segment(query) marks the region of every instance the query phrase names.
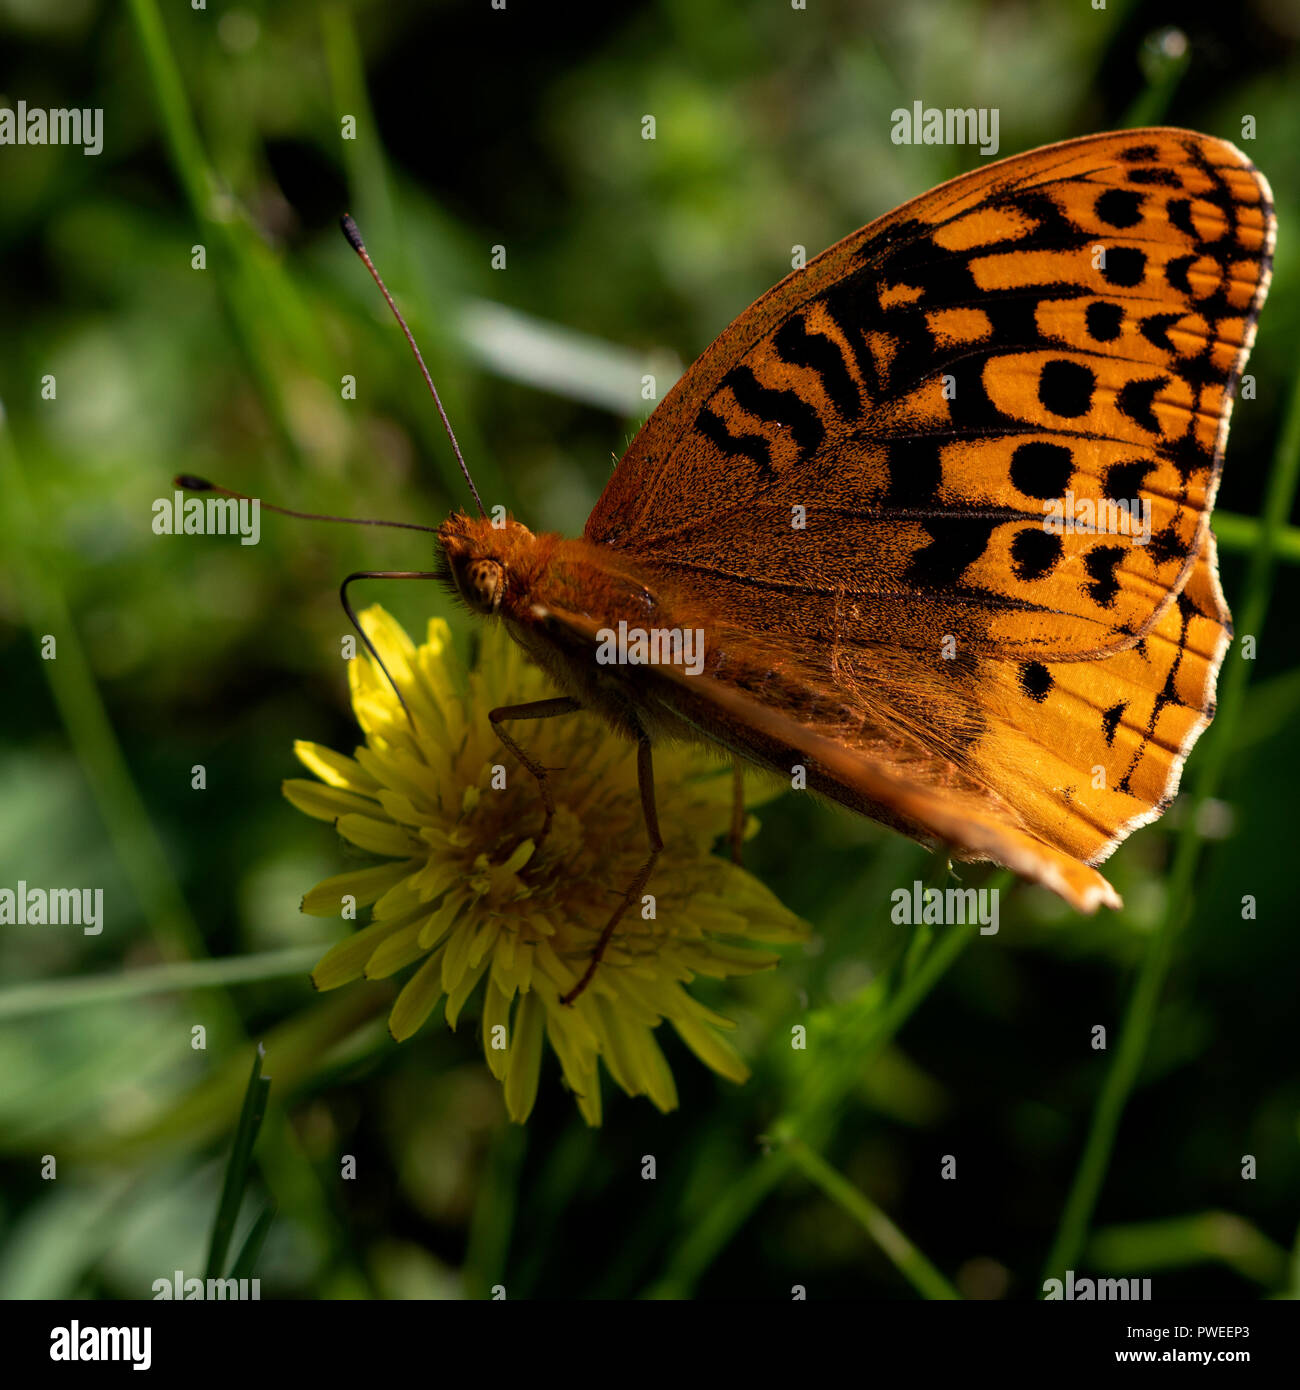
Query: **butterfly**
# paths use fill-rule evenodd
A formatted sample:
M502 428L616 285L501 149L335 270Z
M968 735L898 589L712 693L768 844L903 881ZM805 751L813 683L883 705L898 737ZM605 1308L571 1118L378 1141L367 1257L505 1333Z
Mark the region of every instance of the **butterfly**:
M1039 148L961 176L879 218L796 270L745 310L678 381L635 436L577 539L534 533L513 518L453 514L437 531L445 580L473 612L500 620L562 692L552 699L490 712L498 737L539 782L545 836L555 809L545 770L502 725L589 708L636 743L648 858L612 913L568 1002L585 988L622 916L647 884L662 845L654 801L653 746L664 739L697 739L963 860L992 861L1050 889L1083 913L1122 902L1096 866L1173 800L1186 756L1213 715L1216 676L1232 634L1209 526L1234 398L1268 286L1275 226L1268 182L1232 144L1186 130L1155 128L1097 135Z

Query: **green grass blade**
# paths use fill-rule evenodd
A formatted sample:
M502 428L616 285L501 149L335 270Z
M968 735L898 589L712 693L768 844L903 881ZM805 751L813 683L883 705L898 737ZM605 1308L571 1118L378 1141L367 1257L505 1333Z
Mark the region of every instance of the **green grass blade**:
M276 1214L276 1205L272 1202L264 1207L245 1240L231 1268L229 1277L237 1279L252 1278L252 1273L268 1232Z
M266 1048L276 1059L279 1103L267 1119L261 1166L269 1181L275 1169L299 1191L319 1189L319 1180L284 1116L283 1104L322 1069L328 1069L330 1054L392 1005L392 990L374 989L339 990L292 1014L267 1034ZM233 1053L198 1084L127 1132L98 1129L87 1134L85 1126L40 1136L48 1148L56 1144L79 1160L124 1164L193 1152L217 1142L236 1124L247 1086L239 1053ZM270 1184L283 1210L290 1211L289 1193Z
M860 1226L922 1296L931 1300L958 1300L962 1297L937 1269L879 1207L802 1141L790 1137L786 1142L795 1165ZM773 1137L780 1141L782 1136L777 1134Z
M113 847L148 923L156 949L165 959L176 960L204 954L202 938L173 874L160 839L153 826L106 709L59 578L59 569L42 556L40 539L49 529L32 504L19 451L0 410L0 470L5 478L4 497L10 560L19 582L17 592L22 597L23 617L38 648L44 632L54 635L58 644L58 659L39 662L74 754L82 767Z
M299 460L301 451L282 389L281 374L269 342L268 325L275 326L296 362L310 364L318 375L325 376L327 363L318 328L305 310L295 287L258 235L244 209L226 192L217 213L214 194L221 185L203 146L176 60L155 0L130 0L132 15L156 103L162 135L203 243L210 248L210 259L235 338L249 370L249 376L287 458Z
M163 993L201 989L296 976L307 977L311 968L329 948L329 942L320 945L289 948L226 959L191 961L67 979L23 982L0 990L0 1020L43 1014L62 1009L76 1009Z
M253 1149L265 1114L271 1080L260 1075L265 1051L258 1043L227 1168L212 1233L206 1270L206 1278L220 1278L251 1167Z
M527 1132L523 1126L503 1123L498 1129L488 1154L470 1225L463 1275L468 1297L490 1299L492 1286L505 1283L507 1260L520 1190L520 1177L527 1146Z
M1090 1267L1120 1276L1193 1266L1210 1262L1218 1262L1267 1290L1284 1287L1288 1273L1289 1253L1262 1233L1256 1226L1231 1212L1209 1211L1151 1222L1140 1222L1098 1230L1089 1242L1087 1252Z
M1213 514L1212 527L1221 553L1236 553L1253 555L1260 542L1262 523L1256 518L1217 511ZM1276 559L1287 564L1300 564L1300 528L1288 525L1277 528L1273 538Z
M1186 36L1174 26L1167 26L1148 36L1141 46L1139 58L1147 83L1126 112L1122 124L1130 129L1163 124L1174 95L1191 62L1191 46Z

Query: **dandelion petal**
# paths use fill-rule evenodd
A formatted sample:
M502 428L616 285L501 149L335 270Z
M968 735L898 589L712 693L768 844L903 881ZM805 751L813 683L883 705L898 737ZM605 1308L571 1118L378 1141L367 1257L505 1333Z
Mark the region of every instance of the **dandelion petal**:
M394 1039L399 1042L406 1040L422 1027L442 994L439 953L435 951L411 978L399 994L389 1017L389 1030Z
M505 1099L510 1118L517 1123L526 1122L535 1102L540 1072L545 1007L534 994L520 996L516 1010L514 1033L510 1043L510 1052L505 1083Z

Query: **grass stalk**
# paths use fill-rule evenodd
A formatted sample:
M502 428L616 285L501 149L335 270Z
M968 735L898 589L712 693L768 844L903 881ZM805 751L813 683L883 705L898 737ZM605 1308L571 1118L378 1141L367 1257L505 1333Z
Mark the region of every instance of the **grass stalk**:
M216 960L189 960L132 970L69 978L23 982L0 990L0 1021L67 1009L78 1009L165 993L211 988L297 976L303 979L329 947L327 943Z
M861 1227L923 1298L933 1300L959 1300L961 1296L939 1271L879 1207L799 1138L785 1139L793 1164L821 1189L823 1193Z

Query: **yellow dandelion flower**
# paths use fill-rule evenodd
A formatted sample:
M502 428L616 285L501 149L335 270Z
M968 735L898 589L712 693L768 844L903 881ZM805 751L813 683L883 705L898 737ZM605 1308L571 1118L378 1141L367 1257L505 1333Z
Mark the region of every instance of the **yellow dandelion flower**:
M390 1011L390 1032L400 1042L416 1033L442 998L451 1028L480 985L484 1054L514 1122L526 1121L536 1098L544 1041L548 1041L589 1125L601 1123L598 1061L629 1095L645 1095L664 1112L677 1105L674 1078L653 1032L665 1019L706 1066L738 1083L749 1071L723 1033L735 1025L693 998L684 987L697 975L720 978L769 968L780 958L751 944L801 941L808 930L755 878L711 849L729 819L732 780L702 751L686 748L656 750L657 801L665 848L645 892L620 923L587 989L569 1006L560 999L581 977L612 906L646 858L634 745L617 738L599 719L584 712L527 725L526 746L552 774L556 813L548 836L536 845L544 811L536 783L497 740L486 714L493 707L553 695L544 677L499 627L486 630L476 669L463 670L442 619L430 620L426 642L417 648L392 616L376 605L359 619L412 711L413 727L386 678L368 655L349 663L352 704L367 743L350 757L301 741L294 752L320 782L292 779L283 784L286 797L307 815L334 822L341 836L386 862L329 878L305 895L304 912L337 917L346 897L372 909L370 923L327 953L311 976L318 989L331 989L361 977L380 979L419 962Z

